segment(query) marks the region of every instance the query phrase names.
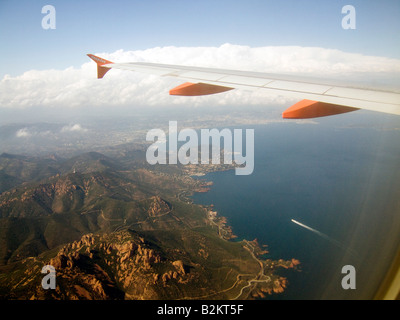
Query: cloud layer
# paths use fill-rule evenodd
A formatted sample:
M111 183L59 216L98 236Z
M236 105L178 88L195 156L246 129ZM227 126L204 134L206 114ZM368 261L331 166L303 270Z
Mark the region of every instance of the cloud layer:
M183 82L176 79L160 77L119 70L112 70L101 80L96 79L96 64L89 60L78 68L72 67L62 70L30 70L19 76L13 77L6 75L0 82L0 108L9 108L22 109L30 107L72 108L87 107L125 107L172 106L233 105L280 104L287 103L289 99L257 93L235 90L221 94L196 98L174 97L168 95L168 90ZM336 50L313 47L264 47L254 48L236 45L225 44L219 47L159 47L146 50L130 51L119 50L112 53L98 53L98 55L115 62L143 61L162 63L188 65L276 73L297 73L318 77L329 77L338 79L369 80L373 84L395 79L400 72L400 60L381 57L366 56L361 54L347 53ZM391 83L393 87L399 83Z

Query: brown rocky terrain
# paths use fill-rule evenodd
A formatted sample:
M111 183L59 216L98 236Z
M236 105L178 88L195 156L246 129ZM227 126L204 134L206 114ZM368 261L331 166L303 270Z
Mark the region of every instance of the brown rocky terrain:
M203 191L213 184L207 181L194 179L175 168L166 168L173 173L137 165L134 169L123 168L100 154L90 153L66 161L57 167L57 162L51 162L52 170L45 170L46 174L40 181L25 182L0 193L0 299L7 299L117 300L126 299L244 299L282 292L287 287L287 279L274 273L277 267L294 268L299 264L297 260L286 261L262 260L260 256L267 253L256 241L230 241L236 237L224 217L220 217L212 209L193 204L189 197L191 193ZM41 272L44 265L52 265L56 271L56 289L43 289L41 283L44 276ZM52 175L54 167L61 172ZM8 158L6 164L10 165L13 161Z
M151 200L151 202L147 211L149 216L152 217L156 217L165 214L169 213L171 211L172 207L169 203L158 196L153 196L150 200Z
M41 261L43 265L51 265L56 269L57 289L46 291L41 287L41 278L44 276L39 273L39 259L28 259L23 263L31 266L24 271L23 280L11 289L11 297L18 292L18 298L39 299L51 298L56 299L97 299L156 299L161 297L162 288L167 288L171 281L182 284L187 283L196 277L195 272L188 272L188 267L180 260L171 260L161 252L155 249L141 237L132 232L125 231L115 233L99 235L89 234L85 235L79 240L68 244L62 247L52 259ZM18 274L18 279L22 278Z

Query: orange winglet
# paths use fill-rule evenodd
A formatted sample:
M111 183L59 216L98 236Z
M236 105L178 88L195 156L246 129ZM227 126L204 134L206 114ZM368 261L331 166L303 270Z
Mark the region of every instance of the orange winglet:
M96 62L97 66L97 69L98 79L103 78L103 77L110 69L111 68L103 67L102 66L102 65L107 64L112 64L113 62L107 60L99 57L92 54L87 54L92 60Z
M215 94L231 90L234 88L225 87L216 85L212 85L203 83L199 83L195 84L188 82L187 82L174 88L169 91L170 96L171 95L188 96L197 96Z
M321 117L334 115L354 111L359 109L356 108L327 103L309 100L303 100L295 104L290 107L282 113L282 118L293 119L304 119Z

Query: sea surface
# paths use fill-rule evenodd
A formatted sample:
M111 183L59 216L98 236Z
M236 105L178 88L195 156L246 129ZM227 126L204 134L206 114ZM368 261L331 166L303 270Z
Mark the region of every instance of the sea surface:
M292 121L262 125L240 127L244 129L254 128L255 137L255 168L253 174L246 176L237 176L233 170L208 174L202 178L215 182L208 193L196 193L193 197L194 202L206 205L213 204L219 215L225 216L239 239L258 239L259 243L268 245L269 258L298 259L301 263L298 270L279 269L278 273L288 278L289 286L283 294L272 295L270 299L372 299L380 284L400 243L400 125L398 117L367 112L358 114L352 114L318 119L314 122L300 122ZM354 266L356 289L346 289L342 288L342 280L348 273L342 273L342 268L347 265ZM293 223L292 218L317 232Z

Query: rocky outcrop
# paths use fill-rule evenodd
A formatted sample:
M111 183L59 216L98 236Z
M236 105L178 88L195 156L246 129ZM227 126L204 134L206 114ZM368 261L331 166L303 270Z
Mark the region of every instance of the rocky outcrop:
M150 203L149 207L147 211L149 216L152 217L156 217L170 212L172 207L169 203L158 196L154 196L150 198Z
M183 274L183 275L187 273L186 272L184 268L183 262L181 260L177 260L177 261L172 262L173 266L177 269L178 273Z
M46 262L56 268L58 288L54 293L61 299L157 299L161 287L168 287L170 282L185 283L190 280L192 275L188 274L188 270L182 260L170 260L164 257L140 236L127 231L121 231L116 233L99 235L88 234L83 236L80 240L67 244L60 249L55 257ZM34 295L35 299L40 299L40 295Z

